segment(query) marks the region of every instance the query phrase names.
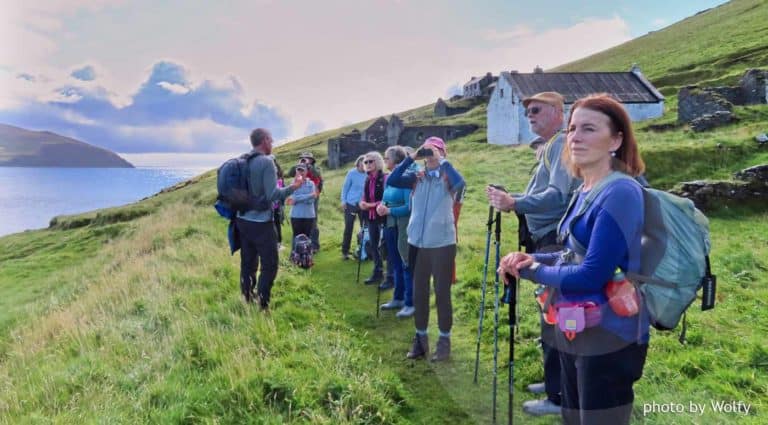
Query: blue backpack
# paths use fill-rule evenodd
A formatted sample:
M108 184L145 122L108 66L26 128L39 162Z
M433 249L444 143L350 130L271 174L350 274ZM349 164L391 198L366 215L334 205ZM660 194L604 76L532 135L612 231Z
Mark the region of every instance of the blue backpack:
M239 213L243 213L250 210L270 210L272 207L272 203L268 201L264 195L260 195L256 198L250 194L249 175L249 163L252 158L261 155L259 152L250 152L235 158L229 159L220 166L217 173L217 189L218 193L217 200L214 206L218 213L223 217L229 219L233 219Z
M644 209L644 220L641 243L641 269L639 273L626 273L627 277L638 287L650 316L650 324L661 331L675 329L687 309L696 300L698 290L702 289L702 311L714 308L716 277L711 273L709 255L711 246L708 220L701 211L696 208L691 200L673 195L664 191L643 187ZM575 215L572 224L584 213L603 188L612 182L621 179L635 180L620 172L614 172L593 188ZM583 257L587 251L572 235L569 228L566 235L576 255ZM682 343L685 337L686 324L684 320L680 338ZM575 201L574 195L569 211Z

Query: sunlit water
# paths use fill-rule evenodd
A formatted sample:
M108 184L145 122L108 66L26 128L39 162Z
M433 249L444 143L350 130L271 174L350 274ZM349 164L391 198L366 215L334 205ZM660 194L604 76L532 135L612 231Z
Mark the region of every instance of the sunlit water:
M53 217L59 215L80 213L97 209L122 205L136 201L156 193L165 188L204 172L207 168L181 168L177 169L148 167L142 168L48 168L0 167L0 236L18 232L28 229L46 228Z

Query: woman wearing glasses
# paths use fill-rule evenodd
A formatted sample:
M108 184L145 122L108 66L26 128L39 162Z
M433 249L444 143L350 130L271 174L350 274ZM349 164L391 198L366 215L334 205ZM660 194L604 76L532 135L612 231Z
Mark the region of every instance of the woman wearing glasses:
M363 162L365 170L367 174L362 198L359 203L360 210L363 210L366 218L372 249L372 259L374 262L374 268L371 276L365 280L365 284L380 284L383 279L383 262L378 248L380 242L381 226L385 219L376 212L376 208L382 201L386 177L386 175L383 171L384 163L383 156L378 152L372 151L366 154Z

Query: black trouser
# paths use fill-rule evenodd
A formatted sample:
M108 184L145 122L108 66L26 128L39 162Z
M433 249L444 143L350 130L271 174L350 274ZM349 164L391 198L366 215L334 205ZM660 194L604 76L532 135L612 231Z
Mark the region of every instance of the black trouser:
M359 219L360 225L362 228L364 220L363 213L359 206L350 204L345 204L344 211L344 228L342 244L341 246L342 254L348 255L350 249L354 226L355 218Z
M435 290L435 301L437 309L438 327L441 333L450 333L453 321L452 312L452 302L451 298L452 274L456 253L456 244L437 248L418 248L409 244L409 263L413 269L414 291L413 300L415 309L414 322L416 329L420 331L427 330L429 320L430 278L433 278Z
M282 226L282 214L280 208L274 210L273 215L273 220L276 231L276 234L277 242L280 243L282 242L282 234L281 230Z
M293 252L295 248L295 239L299 234L303 234L309 237L312 230L314 226L316 220L313 218L291 218L291 222L293 233L293 237L291 247Z
M554 343L554 338L555 326L547 324L540 314L541 337L541 341L543 356L543 364L545 391L549 400L557 405L561 405L561 380L560 355ZM553 231L546 234L541 238L533 243L534 252L551 252L557 241L556 231Z
M240 235L241 245L241 274L240 279L242 295L250 302L255 284L255 275L261 263L261 271L258 277L257 294L261 301L263 308L269 305L271 291L278 268L278 255L275 226L273 222L255 222L237 218L236 223Z
M618 425L629 424L634 400L633 383L641 378L647 352L648 344L628 343L598 326L578 333L573 341L568 341L562 332L558 332L556 339L560 354L562 377L562 417L564 425Z
M320 250L318 220L313 220L313 226L307 234L311 239L312 243L312 247L316 250ZM319 207L319 198L315 198L314 203L315 217L319 217L318 211Z
M381 229L384 224L381 220L368 220L369 239L370 237L372 259L374 263L374 267L372 275L374 277L378 277L383 276L383 259L379 248L381 236Z

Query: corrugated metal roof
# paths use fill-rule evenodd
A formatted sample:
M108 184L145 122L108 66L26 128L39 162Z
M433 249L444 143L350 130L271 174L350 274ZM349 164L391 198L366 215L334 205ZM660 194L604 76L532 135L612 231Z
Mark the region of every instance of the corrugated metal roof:
M543 91L554 91L563 95L567 104L573 103L577 99L591 94L605 92L611 94L623 103L656 103L664 98L650 82L632 72L597 72L563 73L552 72L538 73L509 73L504 72L503 76L508 79L522 99Z

